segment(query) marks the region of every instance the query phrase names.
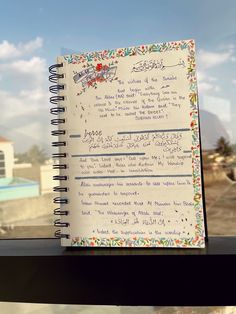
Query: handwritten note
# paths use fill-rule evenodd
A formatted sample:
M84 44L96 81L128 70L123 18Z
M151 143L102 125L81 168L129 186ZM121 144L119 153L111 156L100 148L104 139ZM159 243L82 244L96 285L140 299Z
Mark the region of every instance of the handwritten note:
M198 120L194 50L193 40L169 43L156 49L152 45L116 50L78 56L64 57L67 93L66 102L66 138L68 150L69 182L70 226L73 245L118 246L180 246L199 247L204 246L204 228L201 183Z

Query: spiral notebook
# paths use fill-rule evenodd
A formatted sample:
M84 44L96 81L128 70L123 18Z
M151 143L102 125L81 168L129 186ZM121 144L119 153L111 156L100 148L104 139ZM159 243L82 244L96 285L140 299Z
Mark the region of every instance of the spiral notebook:
M54 212L57 217L55 224L57 228L55 235L60 238L62 246L95 247L156 247L203 248L207 239L199 127L199 120L194 39L178 41L94 52L61 56L57 57L57 63L49 68L49 79L53 84L49 90L56 95L49 98L52 104L51 113L55 115L51 122L56 126L51 135L59 138L51 143L60 149L52 155L55 162L54 168L60 169L60 174L53 177L60 182L54 189L58 194L54 199L54 203L59 205Z

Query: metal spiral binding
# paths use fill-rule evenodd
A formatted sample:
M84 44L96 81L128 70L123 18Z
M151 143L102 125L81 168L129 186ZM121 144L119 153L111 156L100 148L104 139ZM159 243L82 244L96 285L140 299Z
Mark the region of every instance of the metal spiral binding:
M50 97L50 103L57 106L50 109L50 113L54 115L58 116L65 113L65 107L61 106L60 102L65 100L65 96L58 95L58 92L65 90L64 85L58 83L58 79L64 78L64 74L59 74L57 70L64 65L61 62L61 64L55 64L49 67L49 71L50 75L49 77L49 81L55 84L49 87L50 92L57 95ZM70 212L64 208L68 203L68 198L58 196L53 199L53 203L56 204L63 205L63 210L61 207L54 209L54 215L59 216L67 216ZM54 221L54 227L65 228L69 227L69 223L63 221L59 218ZM65 119L60 117L51 119L51 124L57 126L65 123ZM64 238L69 239L69 234L62 233L61 229L55 230L55 238ZM58 136L67 134L65 130L58 129L51 131L51 136ZM51 157L55 159L66 158L67 155L66 152L60 152L58 153L53 153ZM53 180L62 181L68 180L68 176L60 174L53 176ZM53 147L66 147L66 141L53 141L52 144ZM68 191L68 187L56 186L52 190L59 193ZM67 169L67 165L63 163L58 164L54 164L52 169Z

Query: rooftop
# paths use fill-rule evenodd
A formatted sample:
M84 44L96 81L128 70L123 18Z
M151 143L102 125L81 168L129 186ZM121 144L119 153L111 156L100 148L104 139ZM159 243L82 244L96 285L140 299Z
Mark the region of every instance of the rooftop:
M0 137L0 142L11 142L11 141L1 136Z

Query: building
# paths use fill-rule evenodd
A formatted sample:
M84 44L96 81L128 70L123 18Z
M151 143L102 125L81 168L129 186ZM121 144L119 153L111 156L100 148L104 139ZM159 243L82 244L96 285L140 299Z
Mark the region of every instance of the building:
M0 135L0 201L7 201L21 198L25 198L39 196L39 182L35 181L29 180L23 177L13 177L14 159L14 152L13 143Z
M14 155L13 143L5 138L1 136L0 137L0 178L9 178L13 177Z

